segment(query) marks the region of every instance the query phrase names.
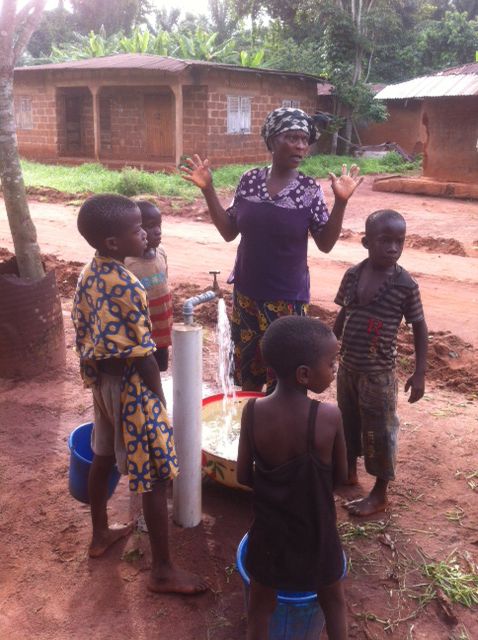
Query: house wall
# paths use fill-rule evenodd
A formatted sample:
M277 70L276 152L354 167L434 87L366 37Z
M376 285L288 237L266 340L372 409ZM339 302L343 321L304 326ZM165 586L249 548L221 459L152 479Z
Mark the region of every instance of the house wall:
M110 72L101 74L90 72L71 73L67 70L42 72L36 72L15 74L14 93L17 101L22 96L29 96L32 104L32 129L18 131L19 150L22 155L32 159L52 160L70 155L93 158L94 154L92 97L88 85L100 86L100 119L101 139L100 159L147 164L147 143L145 139L144 98L145 93L171 92L164 79L159 79L157 74L139 76L145 79L144 86L140 86L132 69L127 74ZM261 163L269 160L270 156L260 135L260 131L266 115L273 109L282 105L283 100L296 100L306 112L313 113L317 107L316 81L276 75L215 69L211 68L193 69L189 76L170 78L175 82L181 82L183 89L183 154L190 155L195 153L208 158L214 166L231 163ZM64 94L82 95L81 117L82 129L82 143L80 152L70 154L66 144ZM227 106L228 96L251 97L251 133L227 133ZM174 97L172 115L174 124Z
M441 180L471 183L478 183L478 96L458 96L430 99L425 100L423 111L423 116L426 133L423 167L423 175Z
M260 163L268 161L270 157L260 133L266 115L272 110L282 105L283 100L299 100L301 109L313 114L317 107L316 81L302 80L289 77L269 76L263 74L237 73L222 71L213 73L209 72L208 77L207 122L207 156L215 166L232 163ZM238 96L251 97L251 133L227 134L227 96ZM197 147L193 152L201 152Z
M183 86L183 155L190 156L196 153L203 157L207 156L208 152L208 131L207 127L208 115L208 88L204 85Z
M21 82L15 82L14 91L14 99L17 122L17 137L20 153L25 157L33 159L43 159L52 158L57 155L57 130L56 97L55 88L46 82L25 80ZM18 123L20 106L22 98L29 99L31 106L31 128L22 128Z
M143 90L120 88L116 89L101 90L101 99L109 101L110 111L110 143L100 150L100 154L113 159L136 160L145 160L145 142L143 112Z
M370 123L358 127L359 136L363 145L372 145L381 144L387 142L393 142L399 144L408 154L421 153L423 149L423 145L425 138L425 130L421 122L422 110L423 104L421 100L388 100L386 103L389 115L388 119L384 122L376 123Z

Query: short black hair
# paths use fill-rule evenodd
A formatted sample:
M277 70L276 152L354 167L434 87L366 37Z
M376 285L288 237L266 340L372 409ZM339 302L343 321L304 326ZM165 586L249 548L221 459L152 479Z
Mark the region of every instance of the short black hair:
M101 248L103 242L107 237L116 236L122 233L124 226L124 220L126 216L134 211L138 208L135 202L124 196L115 194L101 194L89 197L83 204L78 212L77 226L80 233L87 241L90 245L96 249Z
M374 233L376 228L379 224L393 220L401 221L406 226L406 222L404 218L400 213L395 210L389 209L384 209L372 212L367 218L365 224L365 234L369 235Z
M318 319L306 316L284 316L273 321L267 329L262 339L261 348L264 361L267 366L273 369L279 378L284 378L295 372L298 367L302 365L313 366L317 360L322 354L325 344L333 335L332 329Z
M148 200L136 200L135 203L141 211L142 219L143 221L151 216L159 214L160 217L162 217L161 211L159 209L154 203Z

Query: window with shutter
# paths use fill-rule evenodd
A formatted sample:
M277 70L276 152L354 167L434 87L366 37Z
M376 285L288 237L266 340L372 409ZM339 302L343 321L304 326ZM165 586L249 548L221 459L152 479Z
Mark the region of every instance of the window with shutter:
M18 100L15 105L15 113L16 125L18 129L25 130L33 129L32 110L32 101L30 97L21 96Z
M283 100L282 103L282 107L289 108L300 108L300 102L299 100L295 100L289 99L287 100Z
M227 96L227 134L249 134L251 131L251 98L242 96Z

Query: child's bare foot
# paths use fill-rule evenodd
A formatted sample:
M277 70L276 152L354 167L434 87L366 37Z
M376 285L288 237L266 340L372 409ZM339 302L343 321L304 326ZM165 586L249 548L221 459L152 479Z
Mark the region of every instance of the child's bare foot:
M362 498L347 502L343 506L351 515L361 517L368 516L385 510L388 505L386 498L380 498L369 494L366 498Z
M349 472L347 479L344 484L346 486L354 486L358 484L358 475L356 471L354 472Z
M207 590L208 586L205 580L193 573L171 566L157 571L152 571L147 586L148 590L157 593L177 593L187 595L192 595L201 593Z
M132 522L127 525L114 525L108 529L105 534L94 536L90 545L88 552L90 558L97 558L104 554L106 550L118 541L131 533L134 526Z

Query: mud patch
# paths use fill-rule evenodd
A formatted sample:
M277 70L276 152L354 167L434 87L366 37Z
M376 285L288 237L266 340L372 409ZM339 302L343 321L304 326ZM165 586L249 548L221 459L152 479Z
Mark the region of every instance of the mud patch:
M175 322L183 322L183 306L185 301L190 298L198 295L208 290L193 284L180 283L176 286L171 288L173 299L173 316ZM199 305L194 308L194 321L203 326L211 329L215 329L217 322L217 300L213 300ZM226 307L229 318L232 312L232 294L229 292L223 292L223 296L226 303Z
M467 254L462 243L452 238L436 238L429 236L424 237L415 234L411 234L406 236L405 246L411 248L422 249L428 252L454 255L466 257Z
M73 201L83 201L92 194L91 192L77 193L72 193L59 191L53 188L45 187L38 187L30 186L26 188L27 194L32 197L32 198L41 202L62 203L67 203Z
M71 261L67 262L60 259L52 255L46 254L42 256L42 263L46 273L55 270L58 289L62 298L71 298L74 294L79 274L84 264L80 262ZM11 273L19 275L15 256L11 252L4 248L0 248L0 273Z
M427 362L427 381L431 381L439 387L456 391L462 393L467 397L475 397L478 393L478 351L470 344L448 331L430 332ZM414 364L414 355L413 334L410 328L402 325L399 332L397 369L408 376L413 372Z
M452 238L443 238L441 237L435 238L431 236L421 236L417 234L407 234L405 242L405 247L423 250L427 252L460 256L465 257L468 255L463 244L457 240ZM347 229L343 229L340 235L340 240L354 240L360 242L364 234Z

